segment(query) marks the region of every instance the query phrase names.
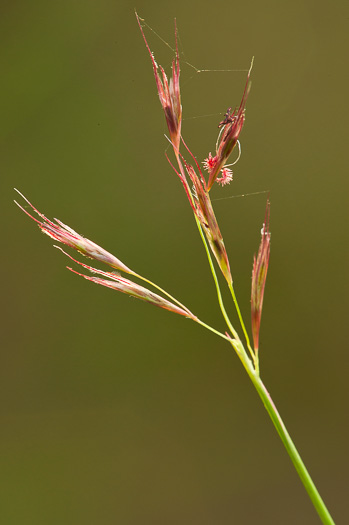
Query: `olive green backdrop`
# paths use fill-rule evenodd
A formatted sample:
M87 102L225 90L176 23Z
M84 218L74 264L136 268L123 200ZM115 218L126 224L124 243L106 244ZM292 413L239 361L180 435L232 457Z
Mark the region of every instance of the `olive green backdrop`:
M5 525L135 525L316 524L320 522L241 364L226 343L187 320L83 280L65 270L66 260L12 202L16 186L47 216L56 217L120 257L128 265L163 286L207 322L224 330L203 248L181 184L165 159L166 130L149 59L134 16L134 1L3 1L1 9L1 61L2 283L0 395L0 522ZM214 147L218 124L227 108L239 103L246 76L244 72L196 73L185 61L201 69L247 69L254 54L253 81L242 138L243 153L230 187L211 190L214 198L271 190L272 249L261 331L261 373L320 491L338 523L346 523L348 490L348 39L349 10L347 2L286 1L204 2L141 2L136 5L139 13L163 38L173 44L173 19L177 16L182 52L183 135L201 161ZM267 194L215 201L215 208L230 256L238 296L248 321L252 256L258 247ZM169 68L172 54L154 34L146 32L158 62Z

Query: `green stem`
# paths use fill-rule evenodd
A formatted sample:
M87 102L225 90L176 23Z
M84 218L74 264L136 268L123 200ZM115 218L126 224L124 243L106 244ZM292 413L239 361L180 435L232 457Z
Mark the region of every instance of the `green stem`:
M259 362L258 353L253 351L253 350L251 346L250 341L240 309L238 303L235 292L233 287L233 283L229 283L231 284L228 284L233 300L238 316L246 341L247 346L254 363L256 371L259 375Z
M228 337L224 334L218 331L209 325L208 325L199 319L197 318L193 319L193 320L207 329L220 337L224 339L230 343L232 342L232 339Z
M335 525L333 520L312 479L295 446L270 395L260 377L258 371L254 369L249 357L240 341L230 339L213 328L199 320L197 320L198 323L219 336L229 341L234 348L245 369L258 393L276 429L283 444L319 516L324 525Z
M267 411L272 421L301 480L318 514L324 525L334 525L334 522L320 495L293 442L281 418L279 413L274 404L268 391L257 373L253 371L249 375Z

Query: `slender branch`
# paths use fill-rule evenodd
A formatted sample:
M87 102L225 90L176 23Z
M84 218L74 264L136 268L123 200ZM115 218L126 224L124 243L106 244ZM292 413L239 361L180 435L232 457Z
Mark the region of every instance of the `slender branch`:
M258 353L254 352L251 346L250 341L241 312L240 308L239 307L236 295L233 287L233 283L232 283L230 284L229 285L229 289L231 293L233 300L239 319L242 328L246 341L247 346L254 363L256 371L259 375L259 360Z
M195 215L196 223L203 243L204 245L209 264L215 284L219 303L223 316L229 329L236 340L239 340L239 337L231 322L225 309L218 280L215 270L210 251L208 246L203 232L199 221Z
M201 325L207 329L220 337L224 339L230 343L232 342L232 339L218 331L209 325L208 325L200 320L201 319L195 318L197 319L191 319Z
M131 275L140 279L148 284L152 286L165 295L179 306L189 313L191 313L186 306L176 299L171 295L159 286L153 282L142 276L136 273L132 272Z

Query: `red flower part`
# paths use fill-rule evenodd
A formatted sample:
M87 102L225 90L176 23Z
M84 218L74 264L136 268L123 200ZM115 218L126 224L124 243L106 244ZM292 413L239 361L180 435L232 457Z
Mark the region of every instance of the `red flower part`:
M269 262L270 252L270 241L271 235L269 231L270 207L270 203L268 199L266 209L265 220L261 232L261 241L258 253L254 258L252 276L251 299L251 313L252 331L254 343L254 348L256 353L258 352L259 344L259 336L261 319L265 286Z
M172 77L169 82L163 68L157 65L156 61L145 37L141 24L141 20L136 12L136 17L145 43L151 58L156 83L160 101L164 111L171 140L177 154L180 146L181 131L182 111L179 80L180 74L179 58L176 25L175 28L176 54L172 62ZM162 75L162 80L157 69L159 68Z
M203 163L203 165L204 169L208 171L210 175L210 173L215 166L217 162L217 156L213 157L212 156L211 152L210 151L208 158L207 157Z
M216 178L216 182L224 186L230 183L233 179L233 173L231 169L227 168L223 168L221 172L221 176L220 178Z
M86 238L85 238L57 219L55 219L56 223L55 223L48 219L40 212L17 190L16 190L38 216L42 218L42 222L31 215L31 214L15 201L19 208L37 223L42 232L43 232L53 239L66 245L76 250L86 256L107 264L112 267L123 272L132 274L135 273L125 265L116 257L93 242Z

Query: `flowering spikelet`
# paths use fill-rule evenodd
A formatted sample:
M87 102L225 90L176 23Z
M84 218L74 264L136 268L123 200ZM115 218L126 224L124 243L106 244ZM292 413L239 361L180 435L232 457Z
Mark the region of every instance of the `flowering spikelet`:
M164 111L170 136L171 141L174 147L176 153L178 153L180 144L181 132L182 111L179 80L180 74L179 58L177 38L177 30L175 27L176 51L176 55L172 62L172 76L169 83L165 71L161 66L158 66L148 44L143 31L140 19L136 12L137 20L145 43L150 55L153 67L154 74L160 101ZM162 80L159 74L158 69L160 69L162 76Z
M31 214L15 201L16 204L31 218L37 223L42 232L43 232L55 240L75 249L82 254L98 261L105 263L114 268L123 272L132 274L135 273L125 265L116 257L93 242L85 238L60 221L55 218L56 224L48 219L40 212L17 190L16 190L38 216L42 219L41 221L32 216Z
M222 235L217 222L209 195L200 183L199 179L197 177L194 184L197 196L197 215L199 219L209 243L212 251L219 265L221 270L229 285L232 283L232 279L229 262ZM194 178L193 173L192 175L192 181Z
M213 166L209 168L209 178L207 188L209 192L219 173L224 167L231 153L236 145L245 120L245 107L250 88L250 76L252 65L248 73L244 91L239 108L231 112L231 108L229 108L223 121L218 125L221 129L217 142L216 151L216 156L211 160L214 161Z
M74 273L83 277L88 280L106 287L119 291L128 295L145 301L149 303L180 315L196 320L196 317L191 312L180 307L167 300L144 287L125 278L115 273L101 271L92 267L82 263L72 257L59 247L62 252L75 262L92 273L105 277L103 280L103 278L86 275L78 272L69 267L66 267Z
M271 235L269 231L270 203L268 199L266 209L265 220L261 232L261 241L258 253L254 258L252 276L251 299L251 313L252 331L254 343L254 348L256 353L258 352L259 342L259 335L262 311L264 292L268 268L270 252L270 239Z
M191 206L203 229L212 251L217 261L224 276L229 284L232 284L232 279L229 262L222 235L219 228L208 192L206 190L206 183L199 165L193 156L200 178L196 173L194 168L183 159L184 164L188 175L193 184L194 196L190 190L188 183L182 170L182 166L180 160L179 163L181 173L176 172L180 178L183 184ZM192 155L189 149L183 141L190 154Z

